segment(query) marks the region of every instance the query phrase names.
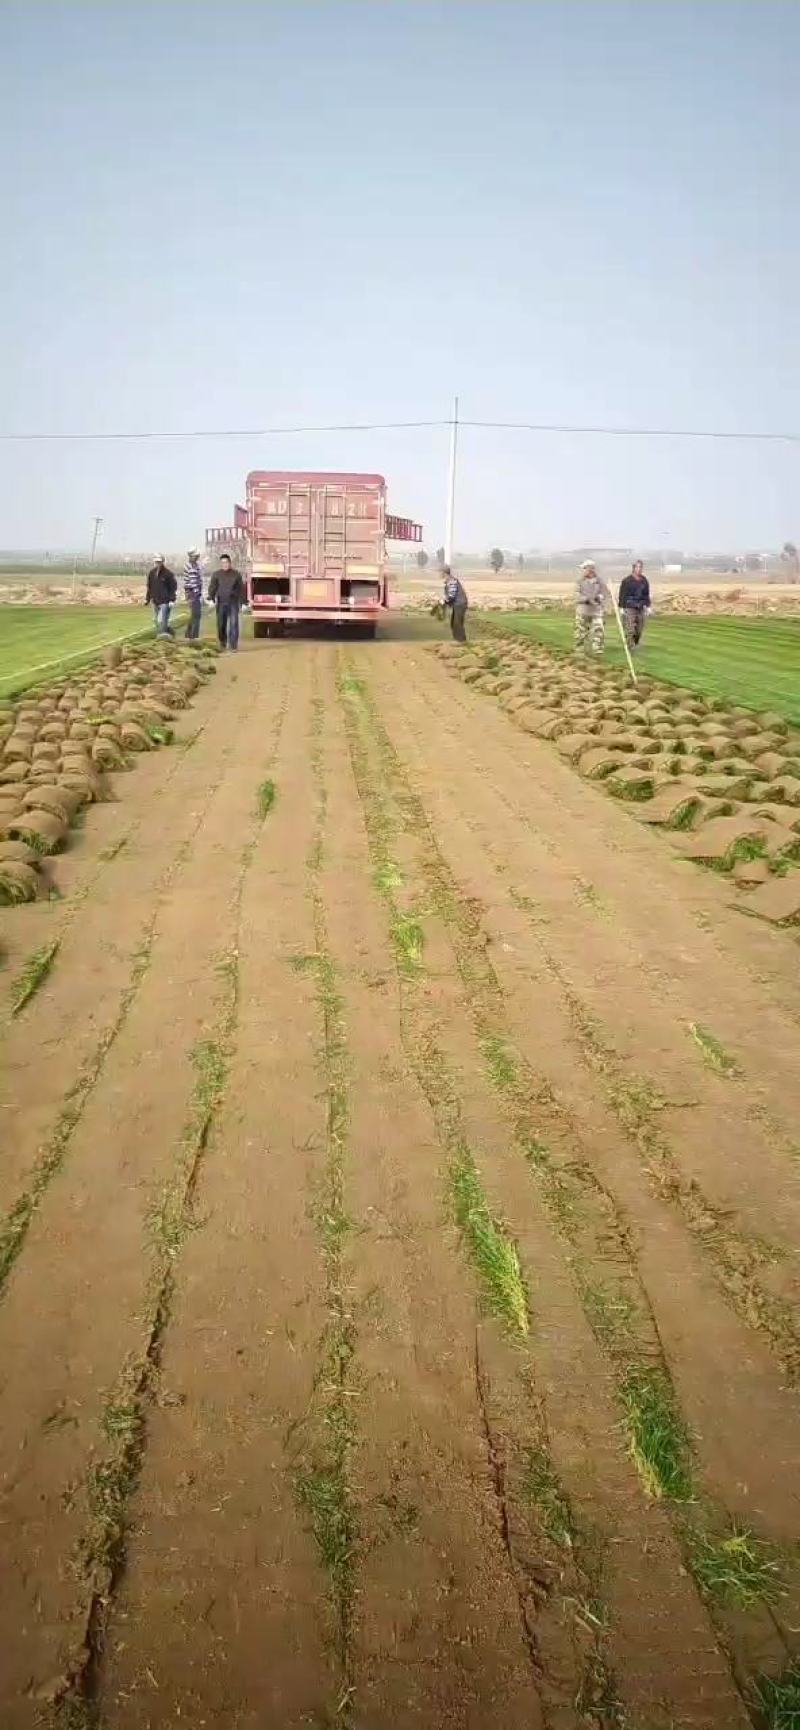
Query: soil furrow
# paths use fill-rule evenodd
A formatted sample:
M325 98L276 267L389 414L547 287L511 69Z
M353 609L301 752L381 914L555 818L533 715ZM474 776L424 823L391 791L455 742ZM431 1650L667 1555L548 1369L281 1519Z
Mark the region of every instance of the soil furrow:
M538 1677L522 1634L515 1573L507 1565L476 1389L474 1367L475 1308L468 1275L441 1240L452 1236L437 1175L440 1159L428 1106L403 1055L396 965L371 877L372 868L341 720L326 703L324 747L329 807L328 837L321 877L328 936L344 1001L350 1050L349 1181L353 1218L345 1249L358 1343L356 1422L352 1468L359 1536L352 1652L353 1715L356 1725L529 1726L539 1722Z
M799 1453L797 1406L723 1313L717 1315L715 1329L696 1338L689 1322L695 1307L686 1303L693 1276L678 1240L666 1253L664 1226L651 1204L649 1220L634 1192L636 1224L647 1226L641 1272L636 1267L622 1219L601 1209L591 1227L592 1192L585 1155L568 1157L573 1130L551 1110L554 1073L551 1046L563 1055L569 1033L558 1025L559 1008L550 1004L546 980L537 979L536 1063L544 1041L548 1059L546 1082L530 1072L521 1084L519 1051L530 1047L531 999L521 983L527 979L525 927L501 917L486 883L484 859L492 844L485 833L478 855L463 832L462 806L472 809L480 797L478 789L465 787L459 802L442 795L467 908L490 904L494 914L482 931L480 918L451 909L450 922L468 995L494 1079L512 1105L516 1138L539 1182L552 1217L578 1257L574 1270L593 1327L613 1356L621 1337L625 1358L639 1379L639 1358L649 1359L666 1331L680 1375L681 1404L686 1400L699 1436L706 1494L781 1543L793 1547L796 1519L790 1462ZM768 1610L745 1627L726 1617L723 1626L757 1666L768 1652L780 1661L785 1651L783 1636ZM505 986L506 1028L519 1043L516 1054L503 1043L503 1024L491 1021L499 1000L495 967ZM793 1575L792 1594L780 1607L781 1621L792 1627L797 1596L796 1571L786 1556L787 1590ZM619 1146L609 1143L604 1182L619 1194ZM714 1315L713 1295L700 1285L695 1298L709 1322ZM556 1170L552 1160L554 1136L562 1154ZM651 1315L647 1290L656 1301L658 1326ZM775 1457L785 1462L785 1473L774 1474ZM416 733L412 730L406 740L413 756ZM621 1388L628 1405L630 1373ZM473 885L484 899L468 902ZM597 1141L585 1141L597 1162ZM490 953L485 948L487 930L493 939ZM505 965L505 954L516 956L512 966ZM630 1182L623 1200L632 1200ZM695 1543L688 1533L690 1558Z
M256 789L248 775L222 778L199 825L191 858L183 860L162 900L147 970L72 1134L69 1160L52 1178L45 1208L35 1217L0 1313L0 1357L8 1416L0 1443L2 1516L12 1535L6 1553L7 1586L2 1611L4 1725L28 1725L45 1698L58 1694L80 1656L93 1590L80 1564L79 1546L92 1531L104 1485L97 1477L121 1419L113 1400L121 1365L141 1362L152 1327L152 1269L165 1245L159 1236L165 1185L175 1181L186 1159L185 1131L196 1110L196 1066L192 1059L215 1035L224 982L215 963L232 946L231 910L242 859L242 837L252 822ZM259 761L274 702L261 696L236 734L235 749Z
M3 1126L13 1123L13 1137L4 1132L0 1173L0 1206L9 1211L27 1188L38 1164L47 1166L71 1132L144 974L161 903L186 861L226 769L226 757L240 734L248 706L241 690L227 686L223 676L213 682L220 698L213 738L210 733L199 750L185 757L175 778L168 811L156 804L133 845L107 866L93 894L62 936L58 968L46 991L32 1003L24 1018L8 1027L3 1044L4 1105ZM63 1038L65 1024L72 1028L69 1041Z
M555 869L534 853L521 823L498 812L489 777L477 771L468 798L457 803L421 760L423 783L459 824L471 830L484 918L498 966L527 976L555 1029L550 1045L561 1066L558 1089L575 1111L586 1111L585 1072L598 1076L613 1116L638 1153L659 1195L673 1203L713 1268L725 1297L745 1324L762 1330L790 1379L800 1364L800 1331L794 1299L796 1257L790 1223L796 1181L783 1151L772 1163L772 1196L784 1197L783 1213L769 1200L764 1144L748 1148L740 1116L726 1121L713 1089L726 1086L677 1065L671 1053L665 1078L656 1086L632 1063L618 1056L595 1015L608 1017L610 1001L622 1018L626 1001L639 1003L649 1062L664 1022L657 995L641 1007L641 983L631 979L623 938L616 965L607 935L596 963L600 979L592 978L595 951L590 942L572 942L573 907L564 908L561 861ZM567 952L570 970L578 970L582 986L591 992L591 1014L573 986L558 955ZM526 918L545 974L524 934L524 920L509 913L510 899ZM502 884L488 890L484 866L487 857ZM705 1120L695 1127L694 1117L704 1094L708 1101ZM642 1040L642 1025L630 1034L629 1048L637 1053ZM564 918L553 917L553 895L560 895ZM414 711L403 737L414 739ZM573 1064L564 1061L571 1045L576 1050ZM772 1229L772 1244L758 1227ZM693 1173L702 1170L704 1189Z
M306 647L288 657L292 697L274 767L275 800L257 844L243 890L239 950L239 1015L225 1101L214 1132L212 1157L203 1164L195 1204L196 1222L181 1257L156 1402L148 1418L148 1447L133 1507L127 1564L111 1626L101 1692L101 1722L124 1730L172 1730L189 1722L242 1730L322 1724L337 1692L339 1665L328 1643L324 1579L296 1497L296 1435L313 1401L320 1343L327 1324L325 1281L313 1213L325 1172L328 1100L320 1091L318 1010L312 970L301 964L315 949L306 867L317 817L310 760L309 658Z
M91 1521L78 1546L77 1561L89 1599L86 1626L64 1693L55 1701L55 1730L73 1730L82 1712L88 1723L96 1722L108 1621L125 1567L131 1497L139 1480L147 1442L148 1410L157 1391L164 1344L175 1297L176 1271L183 1246L194 1223L193 1205L204 1155L225 1097L230 1059L238 1029L242 897L264 816L253 796L251 831L243 843L237 874L229 900L229 929L219 934L228 947L219 951L216 964L220 980L213 1031L191 1051L195 1080L189 1111L174 1165L159 1194L150 1221L151 1263L141 1342L137 1351L129 1354L106 1401L102 1420L108 1449L89 1469L87 1498ZM280 740L287 705L280 703L264 765L271 764Z
M482 1062L472 1064L474 1037L464 1014L461 982L447 956L448 940L430 907L430 885L418 874L415 907L425 918L427 968L420 1004L436 1005L434 1061L417 1069L435 1114L441 1110L441 1057L457 1078L459 1115L471 1145L480 1146L518 1238L523 1264L534 1280L535 1354L548 1400L558 1412L559 1424L548 1424L557 1469L576 1508L578 1529L601 1527L609 1543L602 1587L611 1611L607 1649L618 1672L628 1705L654 1722L670 1722L659 1704L662 1694L689 1725L744 1723L745 1717L703 1613L682 1572L677 1549L660 1509L650 1508L644 1537L644 1504L615 1435L619 1428L609 1403L604 1368L571 1293L569 1271L542 1219L531 1213L524 1168L510 1154L495 1107L478 1080ZM351 725L355 765L379 881L393 882L384 852L391 793L374 746L377 720L373 709L365 716L349 681L345 684L345 702L356 697ZM497 1377L497 1432L504 1435L513 1481L522 1482L526 1443L533 1427L531 1394L522 1376L515 1384L501 1373ZM594 1650L597 1689L588 1680L578 1699L587 1700L589 1692L607 1695L603 1723L612 1723L616 1708L602 1641ZM414 874L414 845L403 847L402 814L397 812L392 861L397 879ZM561 1389L583 1389L580 1434ZM417 1035L421 1048L430 1038L430 1020ZM526 1526L520 1503L515 1513L522 1531ZM650 1560L643 1575L640 1562L645 1549ZM589 1482L598 1500L586 1496ZM593 1722L587 1711L578 1722ZM668 1619L660 1614L668 1601Z

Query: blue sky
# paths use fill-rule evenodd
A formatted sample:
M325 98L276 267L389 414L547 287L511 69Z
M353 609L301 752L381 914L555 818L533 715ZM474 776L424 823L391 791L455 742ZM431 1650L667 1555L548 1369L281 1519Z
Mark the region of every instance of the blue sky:
M99 431L440 418L457 390L467 417L800 431L800 228L798 224L800 9L794 0L430 0L112 0L0 0L0 231L7 240L0 275L0 431ZM616 543L766 546L800 536L800 446L667 444L473 431L462 436L457 542L464 546ZM179 547L229 515L250 466L383 468L395 510L422 518L431 547L442 538L448 435L430 431L165 444L0 444L0 546L82 545L99 511L109 546Z

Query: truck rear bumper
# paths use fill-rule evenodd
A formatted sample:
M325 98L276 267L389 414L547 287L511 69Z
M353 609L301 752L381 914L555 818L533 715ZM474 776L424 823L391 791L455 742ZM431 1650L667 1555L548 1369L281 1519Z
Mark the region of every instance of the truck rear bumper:
M376 623L387 616L387 609L378 606L373 608L364 607L341 609L330 608L268 607L251 606L251 614L254 621L262 622L292 624L307 622L324 622L342 625L364 623Z

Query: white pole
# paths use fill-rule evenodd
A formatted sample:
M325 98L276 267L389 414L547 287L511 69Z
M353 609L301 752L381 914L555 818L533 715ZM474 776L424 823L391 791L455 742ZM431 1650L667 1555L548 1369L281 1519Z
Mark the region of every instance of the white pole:
M448 566L452 564L453 553L457 457L458 423L458 395L454 399L451 429L449 484L445 545L445 562Z
M629 648L615 593L612 585L609 583L608 589L611 598L623 648L634 685L638 687L638 680Z
M93 520L94 525L90 559L90 561L93 565L95 561L96 550L99 533L103 521L102 517L97 516Z

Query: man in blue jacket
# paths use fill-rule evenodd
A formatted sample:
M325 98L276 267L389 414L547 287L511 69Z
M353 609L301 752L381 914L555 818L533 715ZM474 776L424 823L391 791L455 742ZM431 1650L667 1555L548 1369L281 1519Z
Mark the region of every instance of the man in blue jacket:
M618 603L628 644L631 651L635 650L641 641L647 613L651 605L649 582L645 575L642 561L636 561L632 567L631 573L623 579L619 590Z
M461 643L466 643L465 621L469 598L458 577L452 573L450 566L446 565L443 568L444 590L444 605L450 612L451 633L454 640Z

